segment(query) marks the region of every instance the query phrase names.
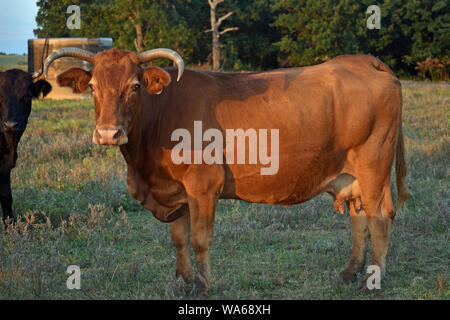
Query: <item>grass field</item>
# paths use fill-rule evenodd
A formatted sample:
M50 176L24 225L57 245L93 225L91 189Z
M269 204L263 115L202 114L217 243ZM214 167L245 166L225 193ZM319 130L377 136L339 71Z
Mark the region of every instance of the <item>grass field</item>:
M73 101L35 101L27 130L21 141L18 164L12 178L15 213L22 218L15 228L0 229L0 299L175 299L188 297L192 287L175 278L175 251L170 238L169 225L159 222L129 196L125 180L125 163L118 149L106 149L92 144L91 136L94 125L93 100ZM221 201L217 209L214 242L211 255L213 281L209 299L446 299L450 298L449 271L450 182L449 177L450 144L449 133L450 111L450 84L404 82L404 128L409 169L407 183L413 196L394 221L387 264L387 276L380 289L369 292L356 290L356 284L342 284L337 275L346 265L352 247L352 231L349 217L334 212L331 197L324 195L306 203L288 208L233 201ZM81 290L67 290L66 285L68 265L79 265L81 269Z
M20 69L26 71L27 71L28 58L27 55L18 55L12 54L10 55L0 55L0 71L4 71L10 69L15 69L13 68Z

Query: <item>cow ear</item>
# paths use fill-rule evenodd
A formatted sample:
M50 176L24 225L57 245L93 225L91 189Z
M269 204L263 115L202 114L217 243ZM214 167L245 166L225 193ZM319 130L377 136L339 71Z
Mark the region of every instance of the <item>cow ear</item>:
M84 91L88 88L91 77L91 72L84 70L80 68L72 68L62 73L57 76L57 82L60 86L65 87L71 87L74 93L80 93Z
M48 81L42 79L33 83L33 96L34 98L38 98L42 92L44 98L48 93L50 93L52 89L52 87Z
M145 69L142 76L141 83L146 87L147 91L153 94L161 94L163 90L163 87L170 85L171 79L169 73L162 69L157 67L150 67Z

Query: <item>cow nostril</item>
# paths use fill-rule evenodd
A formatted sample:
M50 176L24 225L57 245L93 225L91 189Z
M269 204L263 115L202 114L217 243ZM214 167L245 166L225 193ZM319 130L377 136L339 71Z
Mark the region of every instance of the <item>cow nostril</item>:
M11 130L17 131L20 127L19 123L18 122L10 121L6 121L3 123L3 127L8 130L8 129Z
M93 139L94 143L96 143L104 145L120 145L128 142L127 141L126 132L121 128L117 129L99 129L95 130L95 131Z
M122 134L122 130L116 130L118 131L114 134L113 139L114 140L118 140Z

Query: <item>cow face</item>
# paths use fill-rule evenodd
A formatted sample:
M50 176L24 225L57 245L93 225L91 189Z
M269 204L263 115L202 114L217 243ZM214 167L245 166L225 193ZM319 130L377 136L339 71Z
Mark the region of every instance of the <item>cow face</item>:
M73 68L64 72L57 77L58 85L72 87L73 92L83 92L90 87L94 98L96 123L92 141L97 144L115 146L126 144L128 140L128 134L133 129L134 117L144 111L139 109L143 104L143 100L149 98L148 94L160 94L165 86L169 85L171 78L167 72L157 67L141 68L135 54L117 50L97 54L94 59L94 66L91 72L78 68Z
M26 127L31 110L31 102L33 98L39 97L41 93L45 96L52 90L51 86L46 80L40 80L33 82L31 74L17 69L12 69L4 72L0 72L0 131L6 139L9 145L13 144L16 146Z

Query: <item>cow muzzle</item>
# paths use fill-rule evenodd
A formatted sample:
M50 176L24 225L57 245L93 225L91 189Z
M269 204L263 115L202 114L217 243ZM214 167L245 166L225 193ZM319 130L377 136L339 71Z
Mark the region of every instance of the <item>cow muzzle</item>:
M101 145L117 146L125 144L128 142L126 131L121 127L117 128L99 128L94 130L93 139L93 143Z
M6 131L10 131L15 132L20 131L20 124L18 122L12 121L7 121L3 122L3 129Z

